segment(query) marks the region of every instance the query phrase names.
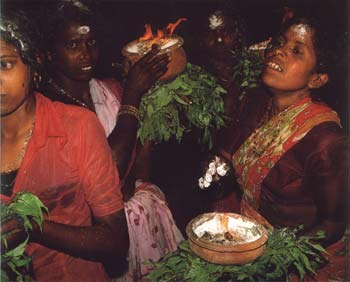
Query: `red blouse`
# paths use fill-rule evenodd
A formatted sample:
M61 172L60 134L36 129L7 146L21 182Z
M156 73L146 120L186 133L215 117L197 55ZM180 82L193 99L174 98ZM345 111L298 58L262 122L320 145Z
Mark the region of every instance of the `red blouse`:
M99 217L115 213L123 208L122 196L119 185L119 176L112 160L112 156L105 136L105 132L95 114L80 107L66 105L58 102L53 102L37 92L36 97L36 110L34 130L16 179L13 195L20 191L29 191L37 195L49 209L48 220L59 223L76 226L91 226L93 216ZM27 247L27 253L32 256L36 281L104 281L108 280L102 264L73 257L50 249L38 244L32 243ZM1 195L1 200L6 201L10 200L5 196Z

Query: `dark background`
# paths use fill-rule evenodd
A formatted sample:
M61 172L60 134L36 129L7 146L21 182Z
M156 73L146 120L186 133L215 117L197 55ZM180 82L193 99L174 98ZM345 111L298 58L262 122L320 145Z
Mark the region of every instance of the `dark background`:
M146 23L150 24L155 32L157 28L163 28L170 22L174 22L178 19L184 17L188 20L180 24L174 33L181 35L185 40L184 48L191 63L197 63L198 43L201 32L208 24L208 12L223 6L227 9L235 9L242 17L246 21L250 42L253 43L262 41L273 35L279 30L284 11L283 7L287 6L293 9L296 15L316 16L328 26L330 30L334 31L334 38L338 46L334 52L340 56L340 63L335 69L335 75L323 99L338 111L347 130L349 122L347 91L348 73L348 53L349 45L348 30L349 5L347 0L128 0L80 0L89 4L95 12L99 26L100 58L96 75L100 77L113 76L117 75L117 70L111 63L121 63L122 59L121 50L126 43L139 37L144 33L144 27ZM33 21L38 21L40 25L44 25L47 14L44 9L54 0L0 0L2 5L14 3L33 12Z
M262 41L273 35L279 30L284 11L283 7L288 6L294 10L296 15L316 15L333 31L335 44L341 48L333 49L341 59L339 64L335 66L335 75L324 96L324 100L337 110L341 117L344 126L347 131L349 126L348 99L348 70L349 66L348 49L348 27L349 7L346 0L302 0L298 1L268 0L233 0L229 1L199 0L154 0L150 1L138 0L123 1L119 0L98 0L93 5L98 19L101 55L96 75L101 77L118 75L117 69L111 64L122 61L121 49L127 43L141 36L144 32L144 25L147 23L152 25L154 31L158 28L163 28L170 22L174 22L179 18L186 17L187 21L179 25L175 32L183 37L185 41L184 47L190 62L196 63L197 53L201 52L198 46L198 39L202 31L208 24L208 13L220 6L225 5L225 9L235 9L246 20L250 43L254 43ZM175 219L180 229L184 232L187 222L195 216L206 211L212 195L199 190L197 184L199 161L203 155L203 150L198 146L196 134L187 134L180 145L174 141L156 146L154 154L154 182L159 185L165 193ZM33 11L33 20L38 20L41 24L45 23L45 7L51 1L37 0L11 0L5 2L20 3L23 8Z

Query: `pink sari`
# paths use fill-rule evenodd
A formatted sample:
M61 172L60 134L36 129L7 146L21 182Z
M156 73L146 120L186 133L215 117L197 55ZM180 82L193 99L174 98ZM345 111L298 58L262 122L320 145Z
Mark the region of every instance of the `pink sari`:
M144 277L151 269L143 263L149 260L155 262L167 254L176 250L179 243L184 239L181 233L175 224L174 220L165 200L165 196L156 185L149 183L144 183L140 181L136 181L136 191L134 195L129 201L125 203L125 211L127 218L128 227L130 242L129 255L128 259L129 263L129 270L124 276L116 281L144 281Z
M124 208L127 220L130 243L128 258L129 269L127 273L113 281L134 282L144 281L143 277L151 271L144 263L149 260L156 262L168 253L176 250L178 245L184 238L175 223L166 201L164 195L156 185L138 180L135 184L135 191L133 196L129 201L124 203ZM90 83L90 89L97 114L106 132L107 137L112 131L116 123L117 114L120 107L121 95L121 87L114 81L104 81L93 79ZM128 171L129 172L135 159L135 150Z

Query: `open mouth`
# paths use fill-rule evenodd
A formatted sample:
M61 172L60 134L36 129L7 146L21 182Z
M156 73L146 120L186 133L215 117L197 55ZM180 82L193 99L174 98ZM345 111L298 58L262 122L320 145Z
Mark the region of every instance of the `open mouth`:
M282 72L283 71L280 65L275 62L271 61L267 62L266 65L270 68L279 72Z
M91 71L92 70L92 66L90 64L89 66L85 66L80 69L83 71Z

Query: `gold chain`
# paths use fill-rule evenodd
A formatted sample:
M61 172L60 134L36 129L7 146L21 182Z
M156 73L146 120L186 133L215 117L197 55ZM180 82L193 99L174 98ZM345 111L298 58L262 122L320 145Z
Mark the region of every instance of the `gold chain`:
M31 138L33 131L34 127L34 123L35 119L33 119L32 122L31 127L27 134L20 152L17 158L5 168L2 172L7 174L14 170L18 169L23 159L25 154L26 148Z

